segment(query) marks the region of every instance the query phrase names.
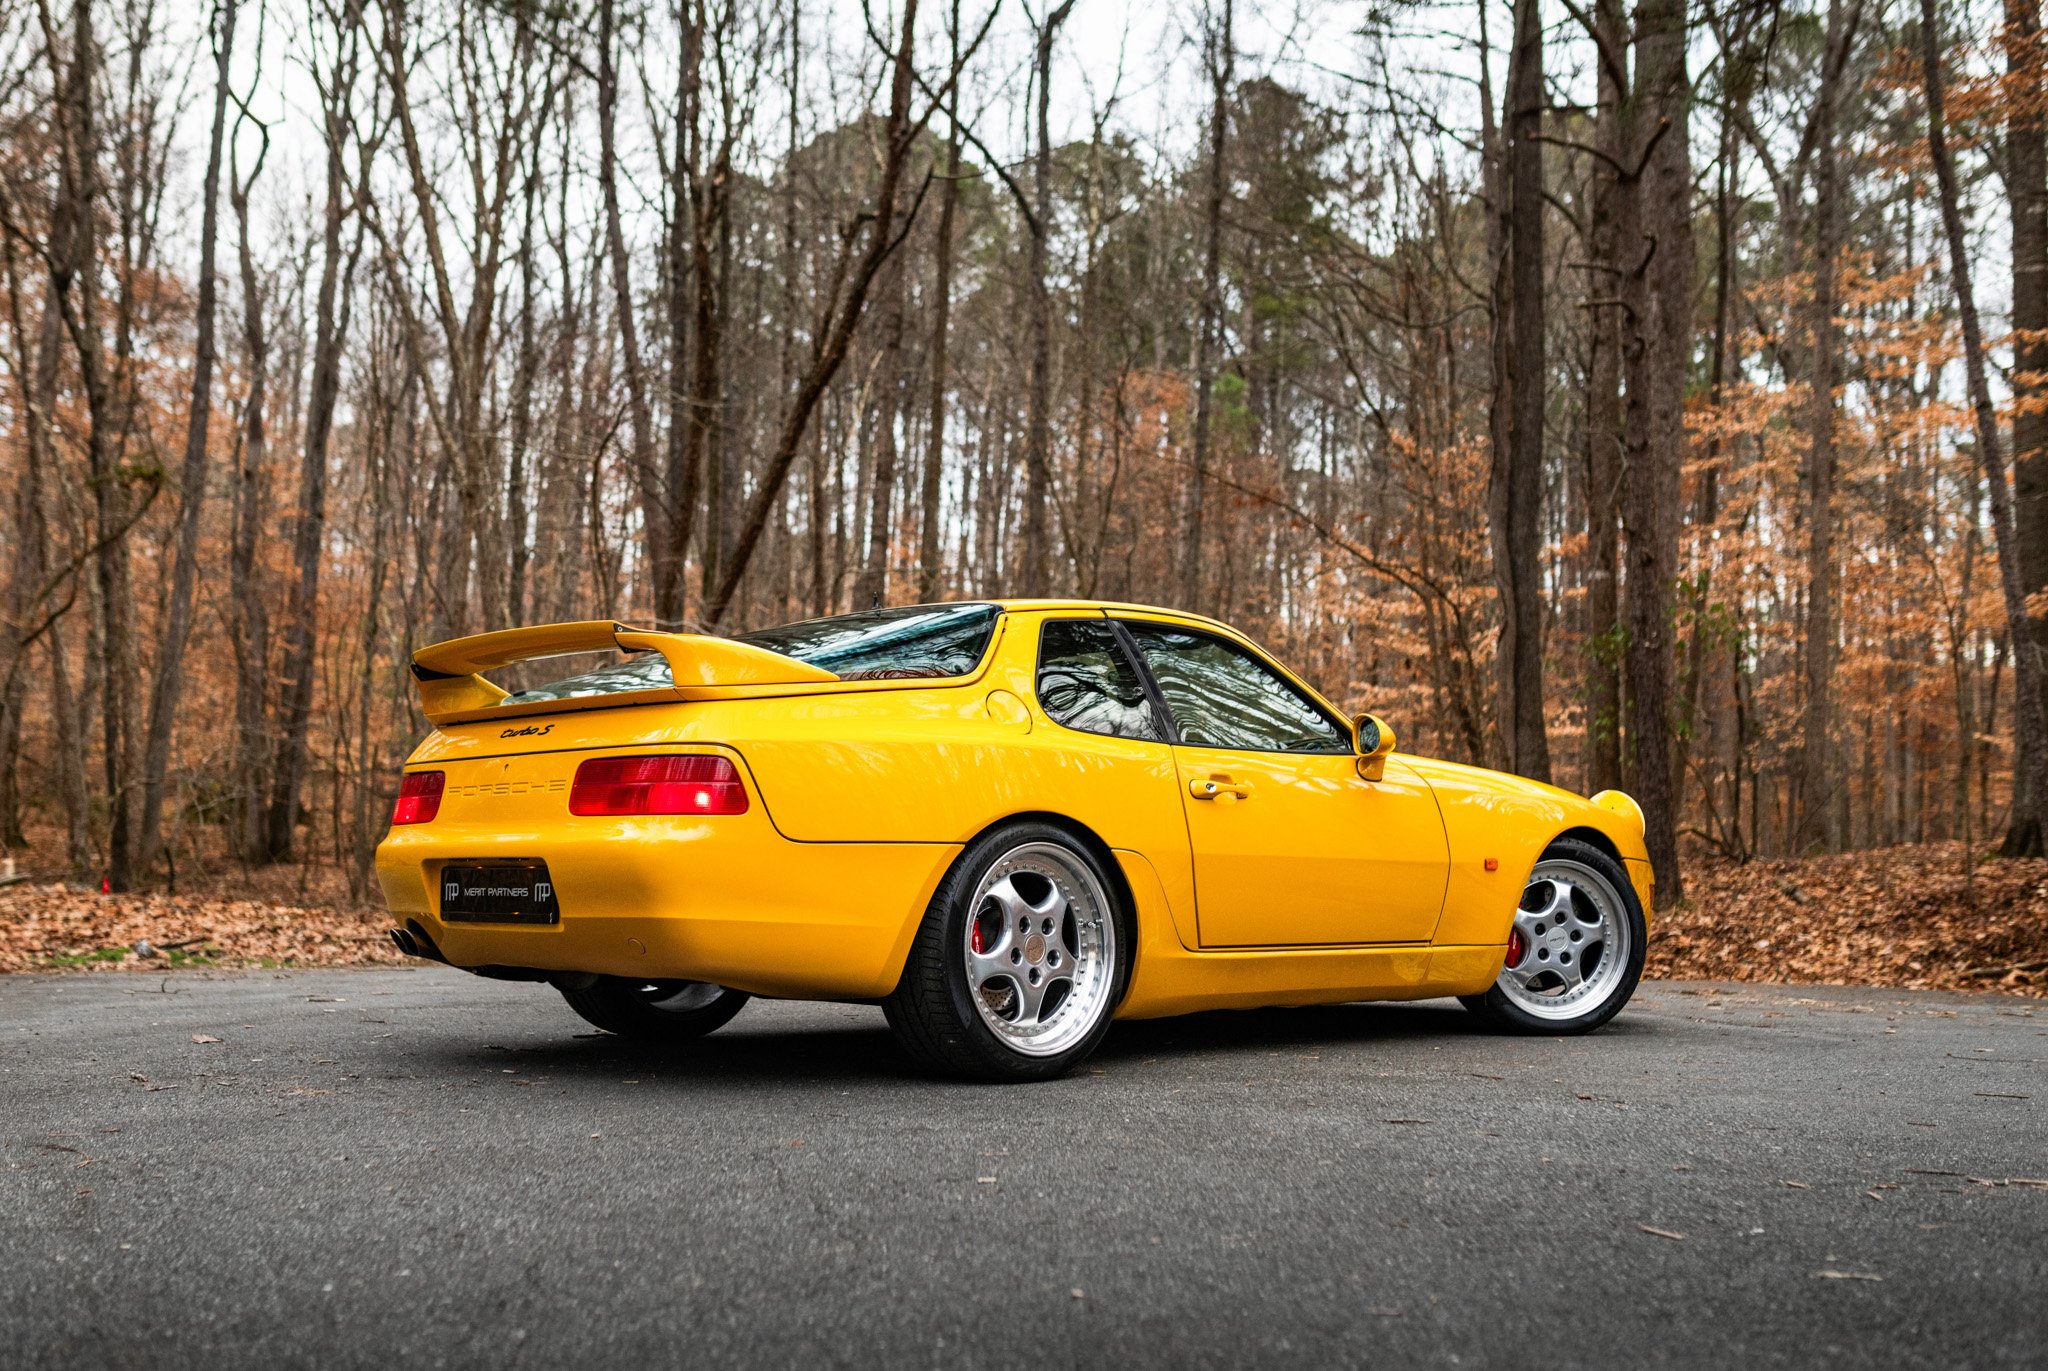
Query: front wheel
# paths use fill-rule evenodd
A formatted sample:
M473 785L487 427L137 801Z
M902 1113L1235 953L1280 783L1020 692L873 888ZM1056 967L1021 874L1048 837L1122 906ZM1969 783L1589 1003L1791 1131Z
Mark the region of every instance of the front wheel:
M703 982L641 979L604 976L588 987L578 989L562 988L561 992L572 1010L597 1028L633 1041L657 1045L670 1045L697 1039L726 1024L750 998L746 993Z
M1133 936L1130 921L1099 858L1060 827L1029 822L1006 825L971 844L939 884L912 947L902 979L883 1007L904 1049L923 1065L949 1075L992 1081L1026 1081L1056 1078L1091 1053L1102 1039L1127 983Z
M1532 872L1517 908L1502 971L1494 986L1482 995L1461 998L1467 1007L1497 1027L1518 1033L1564 1035L1588 1032L1609 1021L1631 997L1642 975L1648 931L1640 903L1622 865L1602 850L1573 838L1553 842Z

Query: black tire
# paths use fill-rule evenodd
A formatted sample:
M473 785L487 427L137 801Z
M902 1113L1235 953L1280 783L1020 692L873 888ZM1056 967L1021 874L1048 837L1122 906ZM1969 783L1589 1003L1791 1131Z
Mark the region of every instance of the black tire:
M1627 954L1620 961L1620 975L1612 977L1597 999L1587 999L1581 1011L1551 1018L1524 1009L1501 983L1511 972L1504 966L1501 979L1482 995L1461 997L1461 1002L1494 1029L1519 1034L1561 1036L1588 1033L1606 1024L1628 1002L1640 980L1647 948L1647 924L1633 884L1621 863L1601 849L1578 839L1562 838L1552 843L1534 869L1543 873L1548 862L1563 864L1554 870L1578 869L1599 879L1619 907L1627 936ZM1531 888L1542 878L1532 877ZM1524 952L1524 960L1534 953Z
M635 1042L656 1045L678 1044L698 1039L729 1022L750 998L747 993L700 982L599 977L593 985L582 989L561 988L562 996L577 1014L597 1028Z
M991 830L966 848L937 887L910 951L899 985L882 1004L888 1021L903 1049L922 1067L950 1077L991 1082L1027 1082L1058 1078L1097 1049L1128 986L1135 945L1135 921L1120 883L1112 876L1108 856L1059 826L1023 820ZM1101 917L1089 920L1097 935L1085 1001L1074 1000L1087 958L1069 958L1077 976L1059 1002L1045 1012L1048 1025L1068 1008L1084 1017L1067 1023L1063 1032L1079 1036L1059 1050L1035 1054L1006 1041L985 1022L969 980L966 952L974 944L970 921L987 915L970 907L984 879L1025 852L1058 859L1046 849L1058 849L1093 878L1094 890L1081 890L1087 898L1102 897ZM1047 962L1047 967L1074 939L1063 933Z

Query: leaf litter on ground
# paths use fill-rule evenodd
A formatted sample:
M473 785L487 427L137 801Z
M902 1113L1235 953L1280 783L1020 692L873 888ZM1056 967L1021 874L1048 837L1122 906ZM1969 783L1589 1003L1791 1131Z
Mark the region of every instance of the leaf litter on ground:
M1686 869L1688 900L1678 908L1656 911L1645 975L1668 979L1882 986L1912 989L1968 989L2048 997L2048 859L1999 859L1978 848L1967 862L1960 842L1940 842L1852 852L1797 860L1737 862L1696 858Z
M2048 859L1998 859L1954 841L1746 864L1696 857L1687 864L1687 903L1656 912L1646 974L1665 979L1884 986L1917 989L1973 989L2048 998ZM390 916L381 910L350 906L333 882L318 882L301 904L250 892L104 894L70 885L29 881L0 889L0 971L51 969L151 971L250 966L304 967L394 965L406 960L389 942Z

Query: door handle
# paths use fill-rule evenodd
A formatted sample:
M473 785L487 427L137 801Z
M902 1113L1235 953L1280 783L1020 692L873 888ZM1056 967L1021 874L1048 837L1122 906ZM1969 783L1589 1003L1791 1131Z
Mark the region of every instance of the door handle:
M1195 799L1212 801L1226 796L1241 800L1248 800L1252 794L1252 784L1248 781L1237 781L1226 775L1191 778L1188 791Z

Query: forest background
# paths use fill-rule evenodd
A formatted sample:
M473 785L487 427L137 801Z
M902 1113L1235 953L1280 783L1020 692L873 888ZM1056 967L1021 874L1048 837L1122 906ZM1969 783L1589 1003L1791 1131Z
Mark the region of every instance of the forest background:
M1643 800L1663 898L1745 863L1914 844L1975 904L1982 857L2041 855L2048 579L2048 81L2037 0L1620 0L1146 7L1095 0L310 0L0 0L0 841L39 879L99 890L232 890L361 907L404 755L425 729L403 667L417 644L512 623L597 617L722 632L852 608L956 597L1067 594L1182 605L1241 625L1341 701L1394 720L1405 747Z

